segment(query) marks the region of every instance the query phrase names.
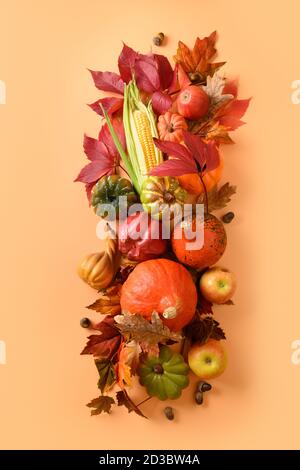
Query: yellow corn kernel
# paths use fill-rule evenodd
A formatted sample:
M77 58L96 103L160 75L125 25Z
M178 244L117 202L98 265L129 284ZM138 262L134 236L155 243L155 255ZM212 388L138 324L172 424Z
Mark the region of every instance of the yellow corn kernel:
M135 109L134 114L134 120L136 127L138 137L144 154L144 158L139 158L139 163L142 175L147 175L149 171L157 165L156 156L154 144L151 129L150 123L147 116L144 112Z

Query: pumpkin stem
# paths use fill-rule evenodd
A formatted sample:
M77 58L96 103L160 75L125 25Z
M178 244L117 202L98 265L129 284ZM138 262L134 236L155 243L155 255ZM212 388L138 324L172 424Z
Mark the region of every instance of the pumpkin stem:
M169 307L165 309L162 315L165 319L174 319L177 315L177 311L176 307L172 306L174 307Z
M201 170L198 174L202 185L203 187L205 199L205 213L207 213L209 212L208 199L207 189L203 179L202 171Z

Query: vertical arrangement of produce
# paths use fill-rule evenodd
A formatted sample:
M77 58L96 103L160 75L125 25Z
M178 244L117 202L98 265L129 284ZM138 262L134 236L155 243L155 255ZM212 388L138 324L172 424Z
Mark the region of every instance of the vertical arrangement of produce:
M103 96L89 106L98 114L101 124L98 138L84 137L84 151L89 161L75 180L84 183L89 205L107 224L105 244L101 251L86 256L79 265L78 274L97 293L89 308L99 315L99 321L82 318L81 326L90 330L87 343L82 352L93 356L98 375L99 396L88 403L92 415L111 412L113 405L123 406L143 417L142 405L147 399L176 400L189 385L192 373L199 378L194 394L195 404L202 405L205 394L214 388L210 382L225 371L227 365L226 334L213 315L214 304L231 304L236 287L236 276L219 262L227 246L226 225L234 220L234 213L224 211L236 191L236 187L227 182L221 184L224 161L221 153L223 145L234 144L230 133L243 124L242 118L249 105L249 99L239 99L237 81L228 79L222 72L223 62L216 62L216 31L209 36L196 40L192 49L179 40L173 66L165 55L154 52L143 54L124 44L118 59L118 72L91 71L95 86L101 91L114 94ZM145 400L136 405L131 397L131 387L144 387ZM190 234L196 235L201 228L203 235L203 244L193 244ZM167 419L175 419L171 401L163 410ZM163 45L165 35L161 33L152 40L157 48ZM165 222L169 221L169 237L165 236ZM222 210L221 219L214 212ZM190 209L187 217L185 209L188 205ZM123 204L127 211L124 217Z

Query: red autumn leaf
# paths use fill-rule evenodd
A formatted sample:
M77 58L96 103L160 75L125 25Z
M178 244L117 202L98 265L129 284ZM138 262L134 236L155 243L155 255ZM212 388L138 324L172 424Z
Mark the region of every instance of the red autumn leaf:
M153 57L143 56L143 58L139 58L135 63L135 76L137 85L139 89L148 93L152 93L155 91L160 89L160 80L158 72L157 65Z
M123 48L119 56L118 61L118 66L120 74L122 79L127 83L131 80L132 76L132 73L134 70L135 61L138 59L139 55L138 53L124 43Z
M113 317L108 316L93 328L99 330L102 334L94 335L90 335L86 346L81 353L82 355L87 354L92 354L97 357L103 357L101 358L111 359L117 353L120 346L122 337L119 331L115 326L115 322Z
M88 70L91 72L95 85L99 90L123 94L124 88L124 83L121 77L117 74L113 72L105 72Z
M172 106L173 102L170 96L167 94L161 91L155 91L152 96L152 106L155 113L159 115L166 113L170 108Z
M250 103L250 99L239 100L237 99L229 103L225 108L222 114L219 118L219 124L225 126L229 130L234 130L244 124L244 123L241 119L245 113Z
M100 103L107 112L109 116L111 116L119 111L123 106L123 98L113 97L108 97L106 98L99 99L96 101L88 105L91 109L101 116L103 116L103 112L100 106Z
M91 196L92 190L95 184L95 182L91 182L93 183L86 183L85 185L86 195L90 205L91 202Z
M238 83L236 79L231 79L233 80L227 80L224 87L223 92L224 96L226 94L230 94L234 96L235 98L237 97L238 89Z
M178 176L189 173L204 173L216 168L219 164L219 154L214 140L207 143L202 140L200 136L195 135L185 131L183 134L185 146L178 143L154 139L155 144L162 152L166 153L172 158L153 168L149 174L155 176Z
M216 146L214 141L212 140L207 143L205 142L198 136L186 131L183 131L183 135L184 141L187 147L190 151L193 157L201 168L201 171L210 171L214 169L219 165L220 161L219 153Z
M107 124L104 124L101 129L99 135L99 141L101 141L106 147L110 156L114 157L119 156L118 150L117 149L113 140ZM112 122L114 128L123 148L126 149L126 141L124 127L122 122L118 119L113 119Z
M171 65L169 61L165 56L157 54L154 54L154 58L156 62L160 81L160 88L162 91L168 89L171 84L173 77L173 71Z
M172 81L168 90L169 94L173 94L180 91L180 90L185 88L191 84L191 82L188 76L181 65L180 64L176 64L173 74L173 76Z

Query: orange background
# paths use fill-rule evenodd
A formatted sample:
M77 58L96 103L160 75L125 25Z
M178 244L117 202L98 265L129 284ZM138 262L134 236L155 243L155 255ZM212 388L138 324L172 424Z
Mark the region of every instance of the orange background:
M300 323L297 297L299 290L299 129L300 107L291 103L291 82L299 78L299 2L291 0L285 2L224 0L200 1L153 0L145 5L141 1L51 0L0 0L0 78L7 84L7 105L0 106L1 198L1 301L0 338L7 342L7 365L0 367L0 448L149 448L211 449L252 448L299 448L299 388L300 366L291 365L291 342L300 337ZM227 331L230 362L227 372L217 380L203 407L194 406L191 389L185 391L183 398L174 404L177 420L169 423L162 415L163 404L153 399L142 408L153 419L145 420L116 407L111 415L91 418L85 404L97 395L97 375L91 358L79 356L87 332L79 327L79 319L88 312L83 307L95 300L95 293L77 278L76 265L81 256L100 247L95 235L96 218L88 207L82 185L71 182L85 162L82 150L83 132L96 136L100 120L85 104L100 97L86 69L115 70L122 39L134 48L148 52L154 34L161 29L168 37L166 46L157 50L170 56L175 52L178 38L191 45L197 35L205 36L215 29L219 32L219 58L228 61L225 70L228 75L240 74L240 97L254 97L246 118L248 124L233 134L237 145L225 147L226 170L224 178L239 186L232 207L237 217L228 229L229 244L222 263L237 273L239 284L234 307L219 307L215 314Z

